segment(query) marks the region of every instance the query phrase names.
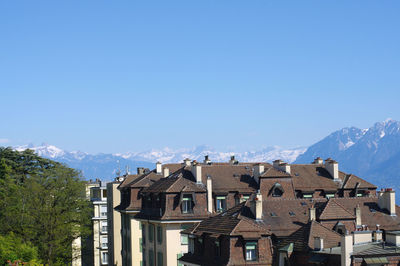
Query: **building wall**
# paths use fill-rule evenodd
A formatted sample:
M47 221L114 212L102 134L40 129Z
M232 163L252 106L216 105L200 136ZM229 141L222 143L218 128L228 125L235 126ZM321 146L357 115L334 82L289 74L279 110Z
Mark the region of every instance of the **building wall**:
M130 226L131 232L130 237L131 245L131 258L132 264L130 265L136 266L140 266L141 264L142 258L142 254L140 246L140 241L142 237L141 223L133 218L133 216L130 216Z
M107 201L108 215L107 213L108 229L108 243L109 265L113 265L120 266L122 265L122 257L121 252L122 248L121 229L121 214L117 211L113 209L120 204L121 200L121 194L117 188L119 183L114 182L107 184L107 195L108 193Z

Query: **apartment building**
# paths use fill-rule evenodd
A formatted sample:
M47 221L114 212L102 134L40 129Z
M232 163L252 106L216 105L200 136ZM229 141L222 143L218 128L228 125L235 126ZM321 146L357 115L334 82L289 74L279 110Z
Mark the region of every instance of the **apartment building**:
M93 265L98 266L104 265L108 265L108 226L107 215L108 211L107 202L107 190L106 183L102 181L97 180L95 185L92 184L90 188L90 199L93 205L93 215L92 219L93 225Z
M227 210L256 198L261 202L267 202L279 200L296 200L300 202L317 201L326 201L330 199L349 198L369 198L376 195L376 186L352 174L348 174L340 171L338 163L331 159L324 160L317 158L313 163L301 165L291 165L276 159L273 164L265 163L240 163L232 156L230 161L226 163L214 163L206 156L203 162L192 161L188 159L179 164L156 164L156 169L149 171L138 170L138 176L127 179L119 186L121 193L121 203L117 208L122 215L122 257L123 265L179 265L184 262L190 266L186 258L180 259L183 255L192 252L190 243L194 237L179 233L213 217L220 215ZM267 228L260 227L260 221L250 222L251 216L247 217L240 215L242 228L258 228L259 236L275 250L276 245L277 231L270 233L266 222ZM263 253L265 265L269 264L277 252ZM268 204L254 204L253 209L257 206L268 206ZM241 232L230 228L234 234ZM225 239L221 244L230 242ZM214 227L218 230L218 223ZM290 220L292 216L288 213Z

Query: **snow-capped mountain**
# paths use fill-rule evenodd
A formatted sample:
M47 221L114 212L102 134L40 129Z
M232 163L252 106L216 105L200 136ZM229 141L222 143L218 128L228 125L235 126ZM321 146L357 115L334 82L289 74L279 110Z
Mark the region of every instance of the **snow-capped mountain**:
M174 150L169 148L165 148L160 150L153 149L149 151L135 153L131 152L123 154L114 154L120 156L126 159L155 162L158 161L165 163L176 162L180 162L187 158L200 161L203 160L205 155L209 155L211 160L220 162L229 160L233 154L237 160L245 162L252 161L268 161L270 162L276 159L281 159L288 162L292 162L296 159L298 155L304 152L306 148L283 149L283 148L276 146L266 148L259 151L239 152L223 152L217 151L211 147L206 145L202 145L191 149L182 149Z
M22 146L14 147L17 150L21 151L27 149L34 150L38 155L64 163L74 168L81 170L86 179L100 178L101 179L111 180L119 172L125 173L128 166L131 172L135 172L137 167L145 167L150 168L154 167L154 163L158 161L165 163L171 163L182 162L184 158L189 158L193 160L203 160L205 155L209 155L209 158L214 161L228 161L233 154L237 160L245 162L248 161L270 162L276 159L281 159L288 162L292 162L296 159L298 155L304 152L307 148L284 149L280 147L276 146L266 148L259 151L240 152L236 153L230 152L220 152L206 145L198 146L191 149L176 149L166 148L158 150L154 149L142 152L130 152L122 154L106 154L102 153L94 155L79 151L75 151L69 152L52 145L44 144L37 146L31 144Z
M164 163L181 162L186 158L202 161L205 155L209 155L211 161L228 161L231 155L235 155L236 159L243 162L251 161L264 162L270 162L276 159L281 159L290 163L310 163L317 157L326 158L330 157L338 161L340 170L355 174L370 181L379 186L385 186L389 184L396 188L400 188L400 181L398 177L400 172L400 122L389 119L382 122L375 123L372 127L365 129L351 127L338 130L308 148L285 149L277 146L268 147L257 151L231 152L218 151L209 146L205 145L184 149L174 149L168 148L154 149L147 151L112 154L98 154L94 155L79 151L69 152L52 145L44 144L39 146L29 145L15 147L16 150L32 149L40 155L66 164L74 168L81 170L85 178L98 178L110 180L119 172L125 173L126 166L134 173L137 167L144 167L153 168L155 162L160 161Z
M389 184L396 188L400 188L400 179L398 179L400 171L400 122L390 119L376 123L371 127L367 129L360 129L352 127L339 130L335 132L318 142L308 148L306 152L302 154L296 159L295 163L310 163L317 156L324 158L330 157L339 162L339 167L342 171L353 173L370 181L379 186L386 186Z

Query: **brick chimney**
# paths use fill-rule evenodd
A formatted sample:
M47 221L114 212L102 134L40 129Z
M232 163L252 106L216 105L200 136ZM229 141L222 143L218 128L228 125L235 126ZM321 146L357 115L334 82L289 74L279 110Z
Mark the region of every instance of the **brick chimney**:
M158 161L156 164L156 172L157 174L161 174L162 172L162 163Z
M323 164L323 159L319 157L318 157L314 159L313 164Z
M325 168L329 173L332 177L334 181L339 180L339 172L338 163L336 161L329 158L325 160Z
M261 220L262 218L262 213L263 209L262 204L262 196L259 190L258 191L256 195L256 198L254 199L255 203L255 212L256 220Z
M137 167L137 175L141 175L144 174L144 167Z
M210 158L209 160L209 155L205 155L204 162L203 160L204 164L210 164L211 162Z
M273 162L273 167L289 174L291 173L291 169L290 164L286 163L281 160L276 160L274 161Z
M346 230L345 234L341 237L341 266L350 266L351 264L351 254L353 251L353 238L351 234L349 234L347 230Z
M195 161L193 161L192 164L191 171L196 180L197 185L198 184L202 184L202 178L201 165Z
M164 167L163 171L163 175L164 177L168 177L170 173L169 168L165 167Z
M313 205L310 209L309 207L309 221L315 221L316 219L316 210L314 206Z
M191 164L191 160L188 158L186 158L182 161L184 161L184 165L186 166L190 166Z
M211 176L207 176L207 209L209 213L212 213L213 211L213 206L212 189L212 181Z
M353 210L355 210L356 222L356 226L360 226L362 225L361 216L361 209L359 205L357 205L355 209Z
M391 188L387 188L385 189L380 189L382 190L378 192L378 204L380 208L385 209L389 212L391 216L396 216L395 196L395 191Z
M230 158L229 164L230 163L231 164L235 164L239 162L236 160L234 155L233 154Z
M255 179L258 184L259 182L259 178L264 171L264 165L260 164L257 164L254 169L254 179Z

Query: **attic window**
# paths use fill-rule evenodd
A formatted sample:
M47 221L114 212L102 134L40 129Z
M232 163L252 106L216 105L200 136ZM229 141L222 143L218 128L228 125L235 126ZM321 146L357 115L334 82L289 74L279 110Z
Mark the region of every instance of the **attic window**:
M308 204L305 202L301 202L302 207L303 206L306 206Z
M376 210L372 208L370 208L370 212L375 213L376 213Z
M181 207L182 213L193 213L193 198L191 194L184 194L182 198L182 203Z
M275 197L281 197L283 195L284 191L282 185L278 183L275 183L272 188L272 196Z
M299 176L299 173L295 173L295 176Z
M327 193L325 196L327 199L332 198L336 195L333 193Z
M295 213L293 211L289 211L289 215L291 216L295 216Z
M313 197L313 193L304 193L303 196L303 198L312 198Z
M277 217L276 213L275 212L271 212L270 215L272 217Z

